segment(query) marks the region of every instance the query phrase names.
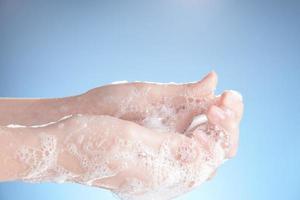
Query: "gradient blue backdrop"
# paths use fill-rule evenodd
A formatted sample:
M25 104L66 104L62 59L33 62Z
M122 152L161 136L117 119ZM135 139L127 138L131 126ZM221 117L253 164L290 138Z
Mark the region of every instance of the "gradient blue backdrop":
M300 194L300 90L300 1L255 0L249 1L243 0L136 0L62 1L0 0L0 97L55 97L78 94L91 88L117 80L142 80L166 82L173 81L181 82L197 80L211 70L215 70L219 75L218 93L226 89L235 89L243 93L245 104L245 115L241 125L241 138L238 156L220 168L216 177L180 199L225 200L252 200L279 199L300 200ZM29 184L12 182L0 184L0 200L51 200L114 199L110 193L100 189L71 184Z

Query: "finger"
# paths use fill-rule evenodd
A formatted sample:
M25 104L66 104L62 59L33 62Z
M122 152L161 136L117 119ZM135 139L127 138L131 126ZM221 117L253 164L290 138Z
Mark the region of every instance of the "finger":
M213 124L218 125L226 129L226 130L230 130L234 127L232 127L231 118L228 117L230 111L225 112L225 110L224 110L218 106L214 105L213 105L208 109L207 116L208 120Z
M232 111L228 109L225 110L217 106L213 105L214 106L211 106L208 112L207 116L210 122L224 129L225 130L229 137L229 145L228 157L232 157L236 155L238 143L239 135L239 121L236 120L233 116L234 116L233 111ZM223 106L223 104L220 105Z
M213 70L212 72L208 73L203 79L195 83L190 84L186 85L188 86L187 89L188 91L193 93L197 96L200 96L206 94L213 94L216 88L218 80L217 75Z
M231 117L231 122L234 126L235 128L231 130L232 134L231 137L231 147L229 152L229 156L232 157L237 153L239 137L239 124L243 114L244 104L243 106L243 101L242 97L238 92L230 90L231 91L226 91L222 94L220 103L220 107L224 110L230 113L230 110L232 114Z
M243 113L243 100L241 94L235 91L231 90L229 91L225 91L222 95L220 99L220 105L223 109L224 110L228 109L232 111L235 116L234 117L238 120L236 121L240 121L242 117Z

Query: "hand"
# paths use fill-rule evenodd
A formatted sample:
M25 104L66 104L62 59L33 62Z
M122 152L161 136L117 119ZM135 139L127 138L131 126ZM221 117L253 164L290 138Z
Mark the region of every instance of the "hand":
M226 92L220 97L219 106L214 105L210 107L207 113L208 122L201 124L190 132L186 132L185 135L174 132L159 132L145 128L134 123L115 118L108 116L77 116L58 123L57 127L61 127L61 131L69 134L58 134L62 137L60 140L61 151L59 159L62 167L69 174L65 176L66 180L110 189L122 196L132 196L139 198L143 196L167 199L190 190L208 179L225 159L234 155L237 148L238 128L242 113L243 106L240 97L232 92Z
M190 124L194 116L206 112L209 106L215 103L218 99L214 96L214 92L217 82L217 77L216 73L212 72L202 79L202 80L195 83L181 84L164 84L142 83L129 83L108 85L94 89L78 97L78 105L82 105L80 109L82 114L108 115L134 122L140 125L157 130L184 132L184 128Z
M209 136L199 128L192 132L193 136L189 137L182 134L167 132L163 133L154 131L140 126L134 123L107 116L76 116L60 123L58 127L64 126L63 130L64 136L60 140L59 166L53 168L66 172L59 175L70 181L109 189L123 197L142 198L168 199L188 191L206 180L225 159L225 154L222 146L224 141L212 134Z

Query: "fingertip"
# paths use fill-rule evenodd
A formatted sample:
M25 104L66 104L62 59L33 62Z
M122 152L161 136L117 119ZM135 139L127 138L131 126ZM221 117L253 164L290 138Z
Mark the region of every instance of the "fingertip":
M241 95L242 94L237 91L233 90L229 90L230 93L231 91L232 95L233 93L235 97L238 101L242 102L243 100L243 96Z
M191 85L191 89L195 91L196 93L201 94L213 94L216 88L217 84L217 76L215 72L210 72L203 78L199 81L194 84Z
M226 110L227 109L231 110L236 116L239 122L240 118L241 119L243 112L243 107L244 107L243 103L243 99L241 94L235 91L231 90L227 90L221 95L220 102L220 106L224 109Z
M217 85L218 80L218 76L216 72L213 70L210 72L209 72L207 76L211 78L213 81L214 79L214 81Z
M230 107L234 103L241 103L243 101L243 97L242 96L239 92L232 90L226 90L222 95L222 99L224 103Z
M217 76L216 72L212 71L208 73L200 82L202 84L207 88L210 89L215 90L215 89L217 85L218 80L218 76Z

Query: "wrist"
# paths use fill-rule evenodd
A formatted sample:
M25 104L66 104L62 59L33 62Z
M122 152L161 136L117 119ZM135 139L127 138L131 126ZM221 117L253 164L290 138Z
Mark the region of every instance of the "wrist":
M0 127L0 167L1 165L0 172L0 181L9 181L13 180L22 179L24 175L29 170L29 166L20 159L21 152L23 147L25 146L37 149L39 145L39 142L36 134L26 128L14 128Z
M115 99L111 97L113 96L112 92L113 90L108 89L106 85L106 87L102 86L102 87L95 88L90 90L83 94L76 97L78 104L78 112L76 112L80 114L97 115L109 115L114 116L119 109L119 105L115 103Z
M20 180L32 182L42 182L49 181L60 182L62 178L67 178L74 175L72 172L75 165L72 163L76 160L66 157L66 149L64 141L69 134L68 129L69 131L68 119L43 127L34 128L30 127L13 128L1 127L0 132L0 181L7 181ZM69 174L65 172L70 172Z

